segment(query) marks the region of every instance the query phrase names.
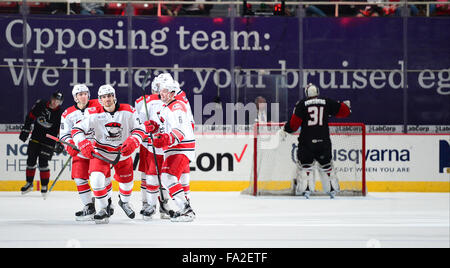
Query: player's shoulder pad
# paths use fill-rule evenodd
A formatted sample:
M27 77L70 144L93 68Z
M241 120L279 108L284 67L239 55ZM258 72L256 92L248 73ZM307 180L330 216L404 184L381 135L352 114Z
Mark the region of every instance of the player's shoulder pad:
M135 108L130 105L125 103L121 103L119 107L118 111L125 111L133 113L135 112Z
M66 118L68 115L76 111L78 109L74 106L76 105L74 105L68 108L62 113L62 117Z
M153 94L149 96L148 95L147 101L148 99L148 102L157 100L161 100L160 99L158 94Z
M135 103L137 104L143 100L144 98L144 96L141 96L137 99L136 99ZM147 94L146 97L148 96Z
M173 102L167 107L172 111L175 111L180 110L184 112L188 112L187 111L185 104L181 101L177 100Z
M98 99L92 99L90 100L89 100L87 108L88 106L88 108L95 107L102 107L101 104L100 104Z

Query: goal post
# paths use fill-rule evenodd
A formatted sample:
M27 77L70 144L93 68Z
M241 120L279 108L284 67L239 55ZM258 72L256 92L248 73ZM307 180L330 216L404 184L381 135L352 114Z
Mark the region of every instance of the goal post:
M283 141L279 139L278 132L285 123L255 123L253 131L253 152L251 176L249 187L242 192L243 194L260 195L294 195L297 172L297 154L298 138L299 132L288 134L286 139ZM338 196L365 196L367 192L366 183L365 160L366 145L365 143L366 131L364 123L329 123L330 135L332 143L332 156L334 169L339 180L341 190ZM316 191L311 195L324 195L322 184L322 179L319 175L316 164L313 173L316 183Z

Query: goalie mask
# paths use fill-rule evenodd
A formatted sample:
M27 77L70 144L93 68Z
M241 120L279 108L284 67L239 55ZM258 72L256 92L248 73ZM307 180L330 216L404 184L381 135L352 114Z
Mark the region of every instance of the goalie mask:
M111 94L114 96L114 103L117 103L117 99L116 97L115 90L111 85L107 84L100 86L100 87L98 91L98 98L101 105L103 106L103 101L102 103L101 96L102 96L106 95Z
M319 90L316 86L311 83L309 83L305 88L305 94L306 98L311 98L319 96Z
M76 97L78 93L87 92L89 100L90 98L90 91L88 87L84 84L78 84L74 86L72 90L72 94L75 102L78 103L78 101Z

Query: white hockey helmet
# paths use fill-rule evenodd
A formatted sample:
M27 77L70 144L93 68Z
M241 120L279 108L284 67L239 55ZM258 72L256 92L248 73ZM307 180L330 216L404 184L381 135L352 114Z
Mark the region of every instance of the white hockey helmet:
M167 89L169 93L170 92L174 92L177 93L177 86L173 80L166 80L161 82L159 88L160 90Z
M160 80L168 81L172 81L174 80L171 74L169 73L162 73L158 75L158 78L162 79Z
M90 98L90 91L88 87L84 84L77 84L73 87L72 91L72 94L75 102L77 103L76 95L79 93L86 92L88 93L88 98Z
M98 92L98 98L100 103L102 104L102 102L100 98L101 96L109 94L113 94L114 98L114 102L117 103L117 99L116 97L115 90L111 85L107 84L100 86Z
M153 94L159 94L160 90L160 84L162 80L161 78L157 77L155 77L152 82L151 85L151 89Z
M306 98L311 98L319 96L319 90L316 86L311 83L310 83L304 88Z
M181 92L181 89L178 81L174 80L173 83L173 85L175 89L175 93L178 94Z

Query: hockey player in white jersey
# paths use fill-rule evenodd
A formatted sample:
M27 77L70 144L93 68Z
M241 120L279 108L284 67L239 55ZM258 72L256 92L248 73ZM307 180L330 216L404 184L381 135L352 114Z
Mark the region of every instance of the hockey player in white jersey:
M112 161L116 158L117 154L121 154L119 162L114 167L115 174L114 178L119 184L119 205L124 211L129 218L135 218L135 213L129 203L130 198L133 186L133 164L130 156L139 146L142 141L146 136L143 125L139 123L135 109L130 105L117 103L115 89L110 85L104 85L99 88L98 93L99 102L103 107L97 109L97 113L93 114L87 119L80 122L75 125L72 131L72 137L75 143L81 151L83 155L90 159L90 164L89 169L91 185L96 201L97 212L94 217L95 223L108 223L110 215L107 210L108 203L106 198L107 194L106 183L106 176L109 171L111 165L107 162L93 157L92 154L94 152ZM86 134L93 131L93 143L86 138Z
M155 148L157 162L156 166L154 158L153 149L149 143L147 138L140 146L139 157L139 165L138 169L143 176L141 179L141 188L143 207L140 212L145 220L150 220L155 212L156 200L159 196L160 188L158 177L158 173L161 174L161 169L164 159L164 154L163 150L159 148ZM148 104L144 106L144 96L137 99L135 103L135 107L141 122L145 122L147 119L147 113L151 120L160 123L158 116L158 114L162 108L163 104L159 96L159 84L164 80L157 77L152 81L152 95L145 95L145 100ZM161 189L165 194L162 202L159 198L160 207L160 217L163 219L170 219L169 209L167 202L170 197L165 189ZM158 172L155 168L158 167ZM148 110L145 111L146 106ZM156 127L160 127L157 124Z
M181 89L179 84L178 81L174 80L170 73L163 73L158 75L158 78L162 80L162 81L173 82L172 86L174 87L175 91L175 99L184 103L185 104L188 115L188 119L192 126L192 128L194 131L195 123L191 107L186 95L186 93ZM187 199L189 200L190 196L190 168L188 165L185 170L184 169L180 177L180 183L181 183Z
M160 127L156 127L157 122L150 120L145 122L146 131L155 134L154 139L154 147L164 149L164 162L162 166L161 183L168 190L170 195L178 206L179 210L171 215L171 221L191 221L195 218L195 214L192 209L179 180L183 171L189 167L189 162L194 160L195 156L195 138L194 134L186 106L183 102L175 99L176 88L173 82L166 82L161 84L160 91L161 100L165 103L160 113L159 118L162 123ZM156 133L159 129L160 133Z
M90 100L90 92L88 87L83 84L76 84L72 90L72 95L76 104L66 109L61 116L60 135L61 140L75 145L75 144L71 136L71 132L74 125L84 119L89 117L92 113L96 113L97 108L101 107L97 99ZM84 206L82 210L75 213L76 221L93 220L95 209L94 201L88 181L89 177L89 159L82 155L81 153L69 146L65 146L66 150L72 158L72 165L71 178L75 181L79 195ZM110 194L112 189L112 186L109 173L106 175L109 180L106 187L109 194L108 202L111 204ZM88 132L87 138L92 139Z

